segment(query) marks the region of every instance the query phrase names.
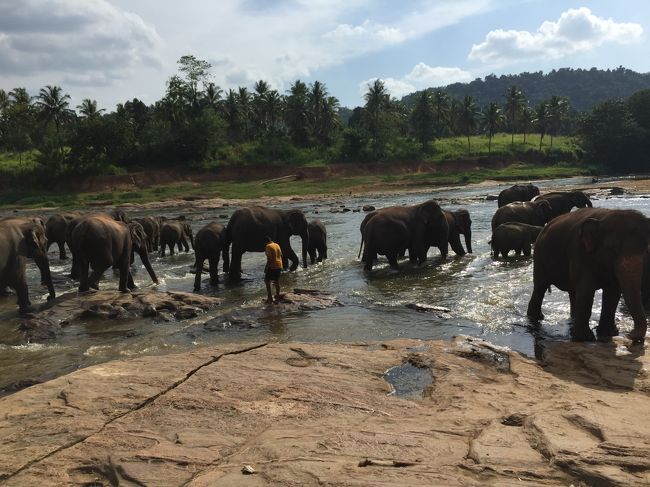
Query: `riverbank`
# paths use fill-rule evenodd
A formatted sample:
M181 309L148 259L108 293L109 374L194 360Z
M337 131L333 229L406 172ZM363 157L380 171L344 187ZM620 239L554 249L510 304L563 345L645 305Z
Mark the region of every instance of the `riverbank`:
M452 341L393 340L386 342L343 344L269 343L220 345L182 354L136 358L92 366L0 399L0 477L6 485L261 485L622 485L646 485L650 480L650 423L644 419L650 406L649 358L643 347L617 337L613 344L540 341L537 345L537 361L477 339L459 337Z
M592 174L589 168L574 165L512 162L507 160L495 161L476 159L466 159L440 163L344 164L313 167L254 167L250 166L225 168L214 172L182 174L176 171L162 171L83 179L75 183L74 189L44 191L23 189L19 191L11 189L0 192L0 208L13 209L61 208L68 209L147 204L152 202L181 201L193 202L209 199L234 200L250 200L264 198L309 197L418 190L418 188L474 184L489 180L498 181L532 180L562 178Z

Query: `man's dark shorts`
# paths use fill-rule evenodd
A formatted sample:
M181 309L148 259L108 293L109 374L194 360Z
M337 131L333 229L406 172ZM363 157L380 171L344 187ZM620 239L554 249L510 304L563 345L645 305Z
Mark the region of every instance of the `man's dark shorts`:
M281 269L270 269L265 271L265 281L278 282L281 271Z

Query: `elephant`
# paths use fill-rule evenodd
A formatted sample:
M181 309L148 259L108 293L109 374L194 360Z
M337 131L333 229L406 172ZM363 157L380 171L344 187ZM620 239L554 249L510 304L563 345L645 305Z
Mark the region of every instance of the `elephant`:
M551 206L551 219L571 211L575 207L580 208L589 207L589 208L593 207L592 202L586 194L580 191L570 191L566 192L552 192L534 197L532 201L536 201L543 200L548 201Z
M536 226L543 226L551 220L551 216L552 210L550 204L544 200L539 201L523 202L510 203L502 207L497 209L492 219L491 226L492 232L501 224L509 222L517 222L524 223Z
M471 225L472 223L470 215L468 211L464 209L459 209L454 211L443 210L446 219L449 227L449 236L448 240L451 247L457 255L462 256L466 253L460 240L460 234L464 235L468 253L472 253L471 238Z
M214 286L218 285L218 270L220 257L223 252L224 264L227 268L229 256L225 248L225 227L219 223L211 222L206 225L198 231L194 239L195 263L196 273L194 287L195 292L200 291L201 285L201 274L203 270L203 264L206 258L209 263L210 283Z
M449 225L443 211L437 202L430 200L414 206L397 206L377 210L374 215L369 214L362 224L363 231L360 252L363 248L363 254L364 270L371 271L378 254L386 255L391 267L398 269L397 257L408 250L410 261L420 265L425 261L429 247L434 246L439 247L443 261L448 254Z
M43 227L39 224L24 221L20 223L15 221L6 220L0 222L0 289L4 289L7 285L15 290L20 313L27 313L31 305L29 298L25 270L27 257L33 259L41 272L42 279L47 286L49 292L48 300L54 299L56 295L51 278L47 253L47 241Z
M615 322L615 313L622 293L628 310L634 321L634 330L627 336L634 341L644 341L647 329L647 322L641 299L643 266L650 239L650 220L636 210L614 210L598 208L584 208L558 217L549 223L540 234L535 245L533 278L534 287L528 306L527 315L533 320L543 319L541 307L546 290L552 285L569 293L573 326L570 334L574 341L594 341L594 334L588 326L593 304L594 294L597 289L603 289L601 316L596 332L599 340L607 340L619 334Z
M526 185L522 185L516 184L500 192L497 200L499 208L513 202L521 201L519 202L531 201L536 196L540 194L539 188L530 183Z
M119 290L123 292L134 289L135 285L130 271L130 267L133 250L139 255L153 282L158 284L158 279L150 263L146 243L146 235L141 225L134 223L126 223L114 220L110 215L101 214L82 217L73 230L70 241L70 248L79 265L80 279L79 292L87 291L91 287L98 290L98 282L104 272L110 267L115 265L120 271ZM89 277L89 266L93 271Z
M190 223L182 221L177 221L167 220L162 225L160 229L160 255L164 257L165 255L165 248L169 246L170 255L174 255L174 246L177 245L179 253L183 248L185 252L189 252L190 247L187 241L189 239L193 249L194 247L193 231Z
M498 259L500 252L504 258L507 258L509 250L514 250L518 256L522 253L526 256L531 256L531 248L538 236L544 227L525 224L517 222L508 222L500 225L493 231L491 241L491 246L494 257Z
M116 221L121 221L127 223L130 221L125 212L125 211L119 208L114 208L114 209L110 211L109 215Z
M160 221L155 217L150 216L147 216L134 220L141 224L146 234L147 242L147 248L149 252L157 251L158 249L160 237Z
M76 218L82 215L78 212L70 212L68 213L56 214L49 217L45 224L46 236L48 240L48 250L51 245L55 243L58 245L59 251L59 256L60 260L66 260L67 257L65 249L66 237L66 229L69 222L75 218Z
M323 223L319 220L314 220L308 223L309 241L308 252L311 264L315 264L315 262L321 262L327 258L327 232Z
M290 245L290 237L295 234L301 237L302 266L307 268L307 253L309 245L309 237L308 224L303 211L296 209L284 210L267 208L262 206L252 206L236 210L231 216L226 228L226 253L232 243L232 253L229 265L224 262L224 270L232 280L239 280L241 276L241 260L244 252L264 252L268 237L277 243L281 249L285 268L291 263L289 270L293 271L299 266L299 259Z

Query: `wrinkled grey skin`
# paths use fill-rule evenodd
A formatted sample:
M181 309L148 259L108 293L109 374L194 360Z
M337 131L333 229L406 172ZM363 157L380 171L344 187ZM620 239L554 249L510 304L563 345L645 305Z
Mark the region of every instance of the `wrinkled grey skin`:
M192 228L190 223L182 221L168 220L163 223L160 229L160 255L165 257L165 251L166 247L169 247L170 255L174 255L174 246L177 245L179 253L183 248L185 252L189 252L190 248L188 241L189 240L193 249L194 245L193 234Z
M536 226L543 226L551 220L551 206L547 201L541 200L542 201L520 202L510 203L502 207L497 209L492 219L491 226L493 231L501 224L509 222L518 222Z
M534 261L534 286L527 313L532 320L543 319L541 307L545 293L551 284L569 293L573 326L571 332L572 339L576 341L594 341L594 336L588 325L592 310L594 295L597 289L603 289L601 315L597 330L599 340L607 340L619 334L615 322L615 314L621 295L624 297L626 306L634 321L634 330L627 336L634 341L644 341L647 329L647 322L641 299L641 291L644 262L650 241L650 221L642 214L634 210L611 210L599 208L584 208L557 217L541 232L535 244Z
M530 183L526 185L522 185L516 184L509 188L502 190L498 197L498 208L510 203L520 201L520 202L531 201L536 196L540 194L539 188Z
M149 260L146 243L146 236L140 224L134 222L129 224L112 219L109 215L89 215L82 218L73 229L70 239L70 248L73 254L73 258L79 263L80 280L79 291L86 291L90 288L98 289L98 283L104 272L112 266L119 269L119 290L123 292L134 289L135 285L130 270L130 265L132 261L132 252L138 253L153 282L157 284L158 280ZM93 269L89 276L89 268Z
M462 256L466 253L460 240L460 234L464 235L468 253L472 253L471 238L471 227L472 221L469 212L464 209L459 209L454 211L443 210L449 227L449 236L448 240L451 247L458 256Z
M309 243L308 223L302 211L296 209L290 210L281 210L258 206L254 206L236 210L231 216L226 229L226 252L232 244L232 252L230 262L228 266L224 264L224 271L228 273L231 280L239 280L241 276L241 260L244 252L264 252L268 236L280 246L283 257L283 264L286 269L290 260L291 262L290 270L294 271L299 265L299 259L290 245L290 237L295 234L301 237L302 266L307 268L307 254Z
M8 286L14 289L17 295L18 306L21 313L28 312L31 304L29 300L27 283L25 273L26 259L33 259L41 272L42 279L47 286L49 293L48 300L55 298L55 291L52 283L47 252L47 239L42 225L26 221L21 223L8 221L0 221L0 290Z
M308 253L310 258L310 263L314 264L323 260L327 259L327 232L323 223L319 220L314 220L308 223L309 241Z
M362 237L360 253L363 249L364 270L370 271L378 255L385 255L393 268L398 269L397 258L408 250L409 254L409 260L420 265L426 260L428 249L432 246L439 247L443 261L448 252L449 226L446 217L437 202L430 200L418 205L389 207L369 213L362 223Z
M219 223L211 222L206 225L198 231L194 239L195 261L196 272L194 286L194 291L197 292L201 289L201 277L204 262L207 258L209 263L210 284L214 286L218 285L219 260L223 252L224 264L227 268L229 256L225 248L225 227Z
M543 200L548 201L551 206L551 219L555 218L563 214L568 213L574 208L578 208L593 207L592 202L586 194L580 191L570 191L566 192L552 192L534 197L532 201L538 201Z
M506 259L510 250L514 250L517 256L522 253L526 256L531 256L531 249L539 234L543 230L543 226L535 226L517 222L509 222L500 225L493 231L491 241L491 246L494 257L498 258L500 253Z
M45 224L46 236L48 240L48 250L51 245L55 243L58 245L59 251L59 258L63 260L67 259L65 248L66 238L66 230L68 223L74 219L82 215L78 212L70 212L68 213L56 214L49 217Z

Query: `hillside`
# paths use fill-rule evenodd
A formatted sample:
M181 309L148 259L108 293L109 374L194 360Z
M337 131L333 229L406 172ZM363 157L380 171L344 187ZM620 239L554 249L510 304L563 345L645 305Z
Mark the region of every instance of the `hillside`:
M545 74L541 72L526 72L518 74L497 76L489 75L483 79L479 78L469 83L455 83L442 88L452 97L461 98L467 95L474 97L481 106L493 101L503 102L505 90L513 84L523 91L530 104L534 105L555 95L564 96L568 98L573 109L580 112L587 111L600 102L615 98L624 98L639 90L650 88L650 73L640 73L620 67L614 70L560 68ZM415 96L415 92L402 98L403 103L411 105Z

